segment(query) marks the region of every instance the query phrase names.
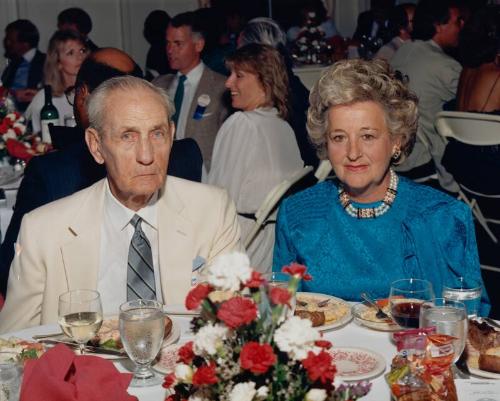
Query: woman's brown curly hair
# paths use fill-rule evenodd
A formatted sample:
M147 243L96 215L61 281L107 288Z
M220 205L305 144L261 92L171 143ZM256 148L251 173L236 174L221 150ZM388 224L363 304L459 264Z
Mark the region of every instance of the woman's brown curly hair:
M347 105L359 102L373 101L379 104L385 112L385 118L388 129L392 137L401 136L401 156L396 160L392 160L393 164L400 164L412 151L416 136L418 117L417 98L395 74L386 61L382 60L367 61L358 59L339 61L322 73L320 78L311 91L307 122L307 128L312 143L316 146L318 155L322 159L326 158L327 150L326 151L328 124L328 111L331 107L339 105Z
M253 43L244 46L238 49L231 55L227 57L226 63L231 70L242 70L256 75L265 92L266 98L265 103L258 106L276 107L281 118L286 119L288 115L288 77L284 61L280 53L272 47L267 45Z

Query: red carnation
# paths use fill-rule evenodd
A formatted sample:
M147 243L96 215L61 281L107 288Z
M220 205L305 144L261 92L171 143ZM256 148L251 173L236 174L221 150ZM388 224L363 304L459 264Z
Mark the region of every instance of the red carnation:
M216 366L214 362L211 362L210 365L202 365L194 372L192 380L193 385L198 386L214 384L218 382L216 374Z
M169 373L171 374L166 375L164 379L164 381L162 385L163 387L168 389L169 388L175 383L176 379L175 374L173 373Z
M246 298L240 297L234 297L223 303L217 313L217 317L229 327L233 329L249 323L256 319L257 315L257 308L254 302Z
M312 276L307 273L306 274L307 269L306 266L296 263L290 263L292 264L283 267L282 270L283 273L287 273L293 276L298 276L303 279L303 280L308 281L312 279Z
M286 305L290 306L289 304L291 297L291 295L288 289L281 288L277 287L274 287L270 289L270 298L271 302L275 305Z
M268 343L260 344L256 342L248 342L243 347L240 354L240 366L244 369L249 370L255 374L262 374L267 372L269 368L275 364L277 360L277 358L273 351L273 349Z
M185 305L188 310L193 310L198 308L202 302L208 295L212 291L212 287L207 284L202 283L191 289L186 297Z
M256 271L252 271L252 273L251 277L245 284L246 287L251 288L259 288L264 282L265 281L261 273Z
M332 343L330 341L324 340L316 340L315 343L315 345L321 348L328 349L332 347Z
M13 157L27 161L29 161L34 155L33 150L29 149L21 142L15 139L9 138L6 142L6 147L9 154Z
M331 355L327 352L323 351L316 355L309 350L307 358L302 361L302 364L307 371L309 377L312 382L319 380L323 384L328 384L333 382L336 371L336 367L333 363L333 359Z
M186 364L190 364L192 361L195 355L193 349L193 341L189 341L181 347L178 351L178 361L180 361Z

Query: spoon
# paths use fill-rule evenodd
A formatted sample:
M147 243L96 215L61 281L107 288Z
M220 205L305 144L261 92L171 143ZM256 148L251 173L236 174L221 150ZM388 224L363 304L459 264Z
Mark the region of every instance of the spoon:
M376 315L377 318L383 320L388 320L392 321L392 318L385 313L364 291L360 295L363 300L364 300L373 307L377 310Z

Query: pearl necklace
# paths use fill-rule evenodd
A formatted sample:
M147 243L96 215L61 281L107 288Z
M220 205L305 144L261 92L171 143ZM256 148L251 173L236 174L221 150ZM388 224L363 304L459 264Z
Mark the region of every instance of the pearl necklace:
M383 200L379 206L371 208L358 208L352 205L349 195L346 193L343 185L339 183L338 193L340 203L346 212L351 216L359 219L374 218L380 217L388 211L392 205L396 197L397 193L398 182L399 180L397 174L390 168L390 182Z

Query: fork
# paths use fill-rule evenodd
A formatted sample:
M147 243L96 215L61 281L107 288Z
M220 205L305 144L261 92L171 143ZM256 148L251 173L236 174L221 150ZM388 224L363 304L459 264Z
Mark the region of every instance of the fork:
M364 300L377 310L376 315L377 318L381 320L391 320L392 322L392 318L383 311L364 291L360 295L363 300Z

